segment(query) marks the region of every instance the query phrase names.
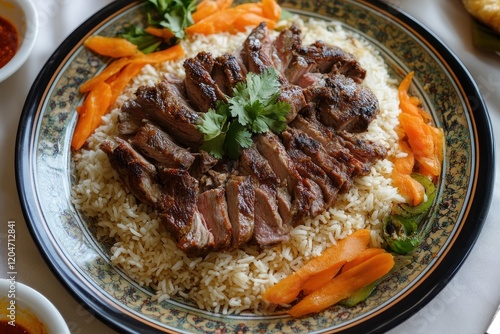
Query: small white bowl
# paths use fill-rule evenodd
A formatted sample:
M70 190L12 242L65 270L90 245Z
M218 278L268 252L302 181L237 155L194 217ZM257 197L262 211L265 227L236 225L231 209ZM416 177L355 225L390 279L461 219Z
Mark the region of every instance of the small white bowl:
M11 22L17 29L19 36L19 47L13 58L4 66L0 70L0 82L11 76L15 72L24 64L31 52L35 43L38 30L38 20L35 7L31 0L0 0L0 16L1 16Z
M52 303L44 296L35 290L21 283L5 279L0 279L0 320L9 322L14 320L16 324L23 326L31 333L37 333L37 329L45 326L45 333L70 334L69 329L63 317Z

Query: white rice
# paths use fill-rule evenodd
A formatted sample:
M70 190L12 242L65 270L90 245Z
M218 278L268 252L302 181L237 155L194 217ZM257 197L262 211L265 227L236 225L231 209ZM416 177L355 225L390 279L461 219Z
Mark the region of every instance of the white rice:
M266 289L294 271L310 258L318 255L326 248L359 229L368 228L371 232L373 247L381 244L381 219L389 213L393 203L404 201L392 184L390 176L393 166L389 158L378 162L372 167L370 175L355 179L353 188L346 194L340 196L335 206L319 216L292 230L289 242L264 250L251 246L229 252L209 254L206 258L187 258L177 247L159 221L156 212L137 201L122 185L116 172L111 168L107 155L97 148L102 141L117 135L116 123L120 105L132 96L140 85L153 85L161 79L164 73L175 73L184 76L182 60L169 62L157 67L146 66L120 96L113 111L105 116L102 124L88 141L88 148L75 153L73 157L78 178L72 189L73 204L85 215L97 222L97 238L112 240L111 261L139 284L153 287L158 301L179 297L190 300L200 308L226 314L247 311L261 313L270 309L262 300L261 295ZM398 123L399 108L395 83L389 76L383 60L368 43L346 32L338 25L321 21L311 21L307 24L295 18L303 33L303 44L309 44L319 39L342 48L355 55L368 73L364 84L374 92L380 102L380 114L370 126L366 137L381 144L389 150L389 157L397 154L397 135L394 130ZM210 51L214 56L239 50L247 34L230 35L221 34L216 36L200 36L182 43L188 57L194 56L200 51Z

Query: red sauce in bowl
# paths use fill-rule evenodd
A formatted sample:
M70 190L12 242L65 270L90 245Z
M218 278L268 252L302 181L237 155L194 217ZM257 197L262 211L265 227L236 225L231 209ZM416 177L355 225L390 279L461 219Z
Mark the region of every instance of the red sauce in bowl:
M21 325L16 324L15 326L10 325L7 321L1 321L0 324L0 333L5 334L32 334L26 328Z
M4 18L0 16L0 68L6 65L14 56L18 49L19 43L19 38L17 30L11 22Z

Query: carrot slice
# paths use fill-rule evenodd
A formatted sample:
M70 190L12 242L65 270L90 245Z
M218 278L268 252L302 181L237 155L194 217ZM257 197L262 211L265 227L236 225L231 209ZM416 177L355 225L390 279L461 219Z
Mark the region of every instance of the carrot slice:
M400 157L396 158L394 162L393 173L408 174L408 175L412 173L414 166L415 161L413 152L405 141L399 141L399 147L401 151L407 154L406 157Z
M357 257L350 261L345 264L342 268L341 272L345 272L375 256L386 252L383 248L368 248L364 250L357 256Z
M425 194L425 190L424 186L407 174L399 174L399 173L392 176L394 184L398 189L399 193L405 198L410 205L415 206L420 204L424 199Z
M326 285L308 295L287 312L294 317L299 317L304 315L321 311L328 307L333 305L343 299L347 298L355 292L380 278L389 272L394 265L394 260L392 255L388 253L383 253L374 256L358 265L340 274L334 278Z
M177 44L167 49L159 51L154 52L136 57L130 61L131 63L150 64L157 64L172 60L178 59L184 56L185 54L184 50L180 44Z
M173 32L169 29L165 28L159 28L151 26L149 26L144 29L148 34L164 39L164 40L168 40L174 36Z
M245 31L247 26L256 26L260 24L261 22L265 22L267 25L269 29L274 29L275 25L275 21L272 20L257 14L250 12L246 12L248 13L241 13L236 19L233 24L233 27L238 31Z
M211 15L204 17L191 26L187 27L185 31L189 34L202 34L207 35L225 32L232 33L238 31L244 31L247 26L256 26L262 22L266 22L266 23L270 29L274 29L276 21L279 19L270 19L264 12L264 8L263 3L246 3L234 7L221 10ZM267 11L272 10L268 7L274 4L267 4ZM276 13L272 14L268 13L269 16L276 15ZM277 9L271 9L275 11Z
M88 80L80 86L80 92L85 93L90 91L95 88L98 84L103 82L107 80L113 76L118 73L127 65L131 62L131 58L126 57L115 60L108 65L102 72Z
M281 8L278 3L274 0L262 0L263 14L263 16L275 22L279 20L281 16Z
M91 50L101 55L115 58L119 58L132 56L142 53L138 50L137 45L132 43L125 39L116 37L95 36L91 36L85 40L84 45Z
M101 81L87 96L82 106L78 109L79 117L72 139L71 147L76 150L81 148L90 135L101 123L101 118L106 112L110 105L112 93L109 84Z
M233 0L202 0L197 6L196 11L192 15L193 21L196 23L209 16L215 14L220 11L231 7Z
M109 85L111 89L112 93L110 105L114 104L116 100L123 90L133 77L137 75L146 64L140 63L133 63L126 66L120 73L117 77L109 81Z
M370 230L363 229L355 232L324 251L320 256L314 258L293 273L265 291L263 295L263 299L275 304L284 304L292 302L298 295L302 289L305 282L312 276L330 268L340 261L348 261L356 257L361 251L367 247L370 239Z
M329 268L317 274L311 276L303 285L303 290L305 294L309 294L315 290L325 285L338 274L341 269L348 261L339 261Z
M80 86L80 92L84 93L89 91L96 87L96 85L109 79L120 72L124 67L131 63L150 64L155 64L171 60L179 59L184 55L184 51L181 45L176 45L164 50L155 52L145 55L141 54L140 56L130 57L126 57L115 60L111 63L100 73L87 81Z

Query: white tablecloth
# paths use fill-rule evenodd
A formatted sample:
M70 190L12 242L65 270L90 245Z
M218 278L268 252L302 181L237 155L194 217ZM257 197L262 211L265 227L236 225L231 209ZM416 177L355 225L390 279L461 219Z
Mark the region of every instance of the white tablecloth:
M44 64L60 43L85 20L112 0L89 0L81 1L59 0L35 0L40 22L40 30L34 50L27 62L15 75L0 84L0 151L4 155L0 167L0 227L0 277L7 277L7 223L10 219L16 222L17 252L17 280L34 288L50 299L61 312L73 333L113 333L115 332L83 308L60 283L43 260L25 225L16 190L14 167L14 154L16 131L24 100L36 76ZM484 333L500 301L500 226L498 222L500 215L500 188L496 182L492 206L482 232L473 250L457 274L440 294L421 310L405 322L390 331L391 334L446 333L463 334ZM474 49L471 42L469 29L470 19L458 0L390 0L394 5L409 13L439 36L460 58L475 79L488 107L494 130L498 134L500 130L500 56ZM498 174L499 164L496 168Z

